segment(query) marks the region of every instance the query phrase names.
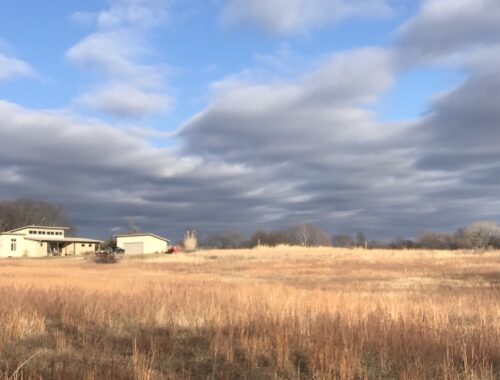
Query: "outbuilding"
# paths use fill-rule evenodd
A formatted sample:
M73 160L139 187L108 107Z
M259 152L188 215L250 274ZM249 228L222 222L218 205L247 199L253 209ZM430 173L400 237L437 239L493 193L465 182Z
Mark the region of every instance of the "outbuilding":
M130 255L152 254L157 253L164 253L168 251L169 244L169 240L155 234L149 233L143 233L139 234L116 235L117 247L125 250L125 254Z

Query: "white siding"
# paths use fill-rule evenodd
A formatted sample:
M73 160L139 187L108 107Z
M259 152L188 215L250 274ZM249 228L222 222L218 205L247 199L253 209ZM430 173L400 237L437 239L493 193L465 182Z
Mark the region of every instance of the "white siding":
M142 242L126 242L128 243L124 243L124 249L126 253L127 254L131 255L144 254L144 243Z
M29 252L28 251L26 246L24 237L22 235L14 234L4 234L0 236L0 257L20 257L27 256Z
M133 248L131 253L127 252L127 246L129 247L138 247L140 243L143 245L143 254L163 253L168 250L168 242L151 235L132 235L128 236L117 236L117 246L125 250L127 254L139 254L137 249Z
M44 238L50 237L51 238L65 238L65 231L64 229L37 227L27 227L15 232L22 234L29 236L29 237Z

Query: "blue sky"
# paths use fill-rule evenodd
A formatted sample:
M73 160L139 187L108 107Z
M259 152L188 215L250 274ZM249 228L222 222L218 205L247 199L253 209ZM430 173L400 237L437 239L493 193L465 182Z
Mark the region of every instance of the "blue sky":
M30 161L4 149L0 169L5 174L0 198L31 197L63 203L81 230L101 236L124 228L131 221L155 232L180 234L186 225L208 232L237 229L250 233L255 227L276 228L299 222L313 222L332 232L365 231L375 237L413 236L426 229L452 230L460 224L483 218L496 219L500 209L489 195L493 184L480 188L470 181L472 170L494 171L496 164L488 147L496 133L495 117L486 114L496 107L476 109L454 106L485 86L496 73L500 12L495 0L423 1L355 0L268 0L118 0L75 2L19 0L2 3L0 15L0 91L2 136L17 140L20 148L34 152ZM486 134L484 143L477 140L476 151L454 136L462 135L464 117ZM61 176L72 179L76 170L89 178L63 189ZM62 176L41 175L47 167L58 167ZM452 170L445 164L452 154L461 170ZM461 197L442 199L443 194L453 194L457 187L463 190ZM64 141L65 149L47 136L49 132ZM40 136L35 142L27 134ZM61 156L70 157L63 166Z

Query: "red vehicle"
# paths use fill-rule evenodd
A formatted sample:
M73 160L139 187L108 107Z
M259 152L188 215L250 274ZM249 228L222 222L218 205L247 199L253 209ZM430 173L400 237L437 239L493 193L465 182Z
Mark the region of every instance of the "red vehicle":
M177 246L173 246L171 247L167 250L167 254L174 254L180 252L180 250Z

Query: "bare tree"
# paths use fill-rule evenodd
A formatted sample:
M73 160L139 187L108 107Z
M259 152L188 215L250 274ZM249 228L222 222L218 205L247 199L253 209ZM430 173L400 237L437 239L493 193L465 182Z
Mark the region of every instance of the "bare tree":
M26 199L20 199L13 201L0 201L0 232L3 232L30 225L57 226L64 226L70 228L68 234L74 233L74 227L66 215L62 206L56 204Z
M224 249L235 249L242 248L248 245L246 238L241 232L237 231L226 233L219 233L208 235L201 245L211 248Z
M334 247L351 248L355 246L355 242L353 238L350 235L346 234L337 234L332 237L332 242Z
M311 231L311 226L307 224L300 224L294 228L294 234L297 240L301 246L307 247L309 242Z
M283 244L289 244L287 245L295 244L293 237L289 231L275 230L277 231L257 230L251 237L247 244L250 247L256 247L261 245L271 247Z
M290 243L300 245L305 247L310 246L331 246L331 238L330 234L311 224L306 223L291 227L289 231L290 237Z
M449 234L445 233L431 232L422 232L418 239L417 243L420 248L429 249L456 249L458 246L457 239L453 236Z
M128 233L131 234L136 234L140 233L140 228L134 218L129 217L127 220Z
M367 240L363 232L357 232L356 237L356 246L359 247L367 248Z
M466 243L469 247L479 251L483 251L489 247L495 245L500 236L500 229L498 225L494 222L490 221L480 221L472 224L464 229L463 232L464 239Z
M188 252L195 252L198 246L198 241L197 234L195 230L189 230L184 234L183 245L184 249Z

